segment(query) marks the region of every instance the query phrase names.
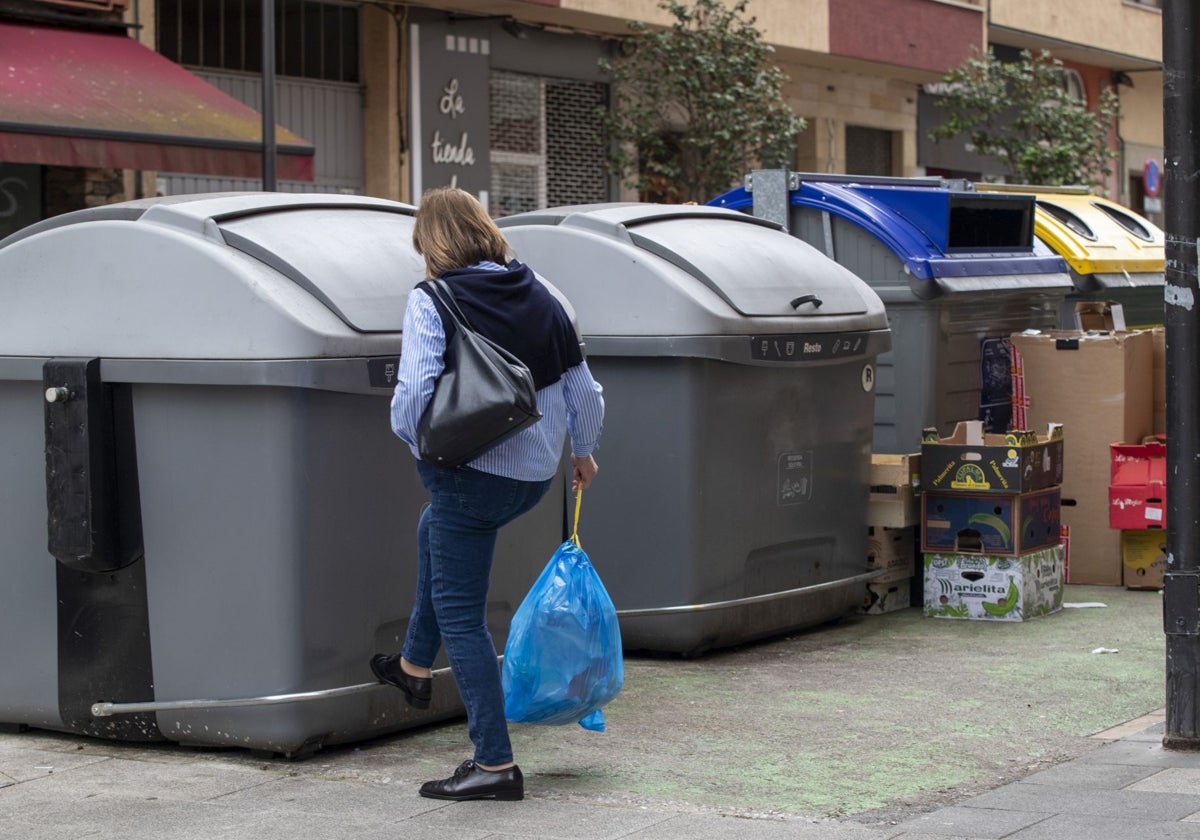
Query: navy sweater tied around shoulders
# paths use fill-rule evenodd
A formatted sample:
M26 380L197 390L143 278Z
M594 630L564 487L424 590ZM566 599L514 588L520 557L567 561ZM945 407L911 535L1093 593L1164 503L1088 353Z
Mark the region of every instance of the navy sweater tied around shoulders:
M530 368L536 389L541 389L558 381L567 370L583 361L582 349L572 323L560 303L535 276L529 267L514 260L502 271L468 268L444 272L440 277L449 286L460 309L470 327L512 353ZM448 347L456 329L452 318L431 290L423 288L432 298L441 317ZM423 281L418 287L426 287L429 281Z

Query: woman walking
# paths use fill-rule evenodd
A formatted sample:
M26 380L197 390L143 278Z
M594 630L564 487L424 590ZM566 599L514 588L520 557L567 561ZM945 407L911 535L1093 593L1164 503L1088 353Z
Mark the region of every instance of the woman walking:
M455 326L451 316L421 282L410 295L403 323L403 348L391 410L392 429L413 450L422 482L432 497L419 522L417 587L406 638L401 653L374 655L369 664L378 679L400 689L413 707L428 708L432 692L432 664L442 645L466 709L474 755L448 778L424 783L419 794L435 799L523 799L524 784L508 735L497 653L486 623L487 592L498 529L537 505L557 473L565 437L570 435L575 489L587 488L598 470L592 454L600 435L604 411L602 389L590 374L576 333L564 309L527 266L509 258L509 246L502 233L475 198L459 188L439 188L425 192L416 215L412 242L425 260L428 278L444 280L470 326L521 359L532 372L542 419L461 467L438 468L420 459L416 445L418 425L445 364L444 353Z

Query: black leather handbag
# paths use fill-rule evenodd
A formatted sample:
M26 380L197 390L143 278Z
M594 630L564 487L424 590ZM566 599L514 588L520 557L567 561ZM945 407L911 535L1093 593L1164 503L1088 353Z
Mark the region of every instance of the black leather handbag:
M537 406L535 385L528 367L515 356L471 328L444 280L429 281L429 287L454 321L457 330L445 349L445 369L436 381L433 394L418 424L417 443L421 459L437 467L455 467L470 461L539 420L542 416Z

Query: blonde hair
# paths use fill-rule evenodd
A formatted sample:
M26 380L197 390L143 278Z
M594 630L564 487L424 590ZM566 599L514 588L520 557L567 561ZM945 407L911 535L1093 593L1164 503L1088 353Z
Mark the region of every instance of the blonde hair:
M436 277L449 270L467 267L488 259L504 266L508 261L509 245L502 233L476 198L464 190L452 187L437 187L424 192L416 213L412 239L416 251L424 257L428 277Z

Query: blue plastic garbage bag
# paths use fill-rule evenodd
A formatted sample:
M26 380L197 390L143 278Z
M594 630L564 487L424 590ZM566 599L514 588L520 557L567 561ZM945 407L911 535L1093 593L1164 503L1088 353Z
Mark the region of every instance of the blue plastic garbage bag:
M588 557L574 537L559 547L513 616L504 654L502 674L506 717L512 722L548 725L559 725L577 722L586 729L604 732L605 722L601 708L618 694L623 684L622 645L615 607Z

